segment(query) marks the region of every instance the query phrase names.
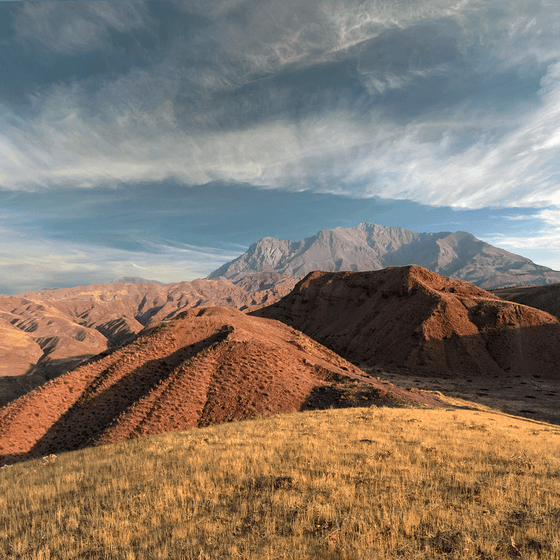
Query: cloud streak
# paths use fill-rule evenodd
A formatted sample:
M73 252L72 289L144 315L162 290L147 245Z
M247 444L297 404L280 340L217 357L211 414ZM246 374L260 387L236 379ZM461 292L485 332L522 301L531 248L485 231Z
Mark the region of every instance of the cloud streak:
M103 48L110 37L111 32L128 33L145 28L150 21L149 13L144 3L127 1L111 2L102 0L93 2L81 2L63 3L54 1L36 2L22 2L13 25L20 38L34 42L39 42L50 50L67 55Z
M110 282L119 276L134 276L137 268L145 270L144 276L167 283L189 280L205 276L225 262L238 256L239 252L229 251L178 244L160 244L145 242L145 251L129 251L96 245L44 239L24 234L10 228L0 227L0 233L4 240L10 240L9 244L5 243L0 249L0 293L11 294L44 288L61 287Z
M145 196L151 202L133 206L146 220L136 220L120 201L126 227L110 207L95 238L125 249L136 246L124 232L137 234L152 217L151 239L161 239L165 225L153 213L189 215L188 196L176 195L186 206L150 208L158 203L146 194L151 185L174 184L196 193L196 212L208 212L208 224L219 214L200 201L201 186L213 193L212 185L255 187L254 192L331 194L348 199L389 198L460 209L496 207L541 208L543 213L529 216L542 224L534 239L507 235L515 243L554 243L558 241L549 213L560 207L560 26L560 5L544 0L285 0L193 0L150 2L28 2L0 4L0 68L7 77L0 86L0 191L70 194L86 189L94 210L82 212L91 228L109 190L123 197ZM149 268L148 253L158 255L157 271L166 276L165 258L200 262L201 271L226 255L169 242L169 247L142 245L143 260L133 251L116 254L109 248L105 260L118 276L129 274L116 261ZM61 208L40 209L46 228L21 242L33 271L48 264L36 255L51 254L53 264L64 254L63 245L37 237L51 227L66 235L80 224L57 218ZM94 274L101 274L102 252L69 244L67 266L90 270L76 255L90 253ZM22 231L32 231L22 212ZM4 257L15 267L15 253Z
M294 123L281 120L257 125L243 130L186 132L177 126L174 105L167 101L150 113L129 109L108 122L88 117L80 109L78 93L66 91L56 92L45 105L40 117L33 123L15 120L19 126L5 126L0 137L0 181L5 188L37 188L57 185L87 187L125 182L159 181L171 178L187 185L220 180L243 182L267 188L309 189L365 197L373 195L472 208L494 205L529 206L559 204L557 159L560 155L560 66L553 65L542 81L539 103L520 117L514 108L510 115L493 115L459 107L449 116L428 115L402 124L393 122L377 110L359 122L350 111L329 112Z

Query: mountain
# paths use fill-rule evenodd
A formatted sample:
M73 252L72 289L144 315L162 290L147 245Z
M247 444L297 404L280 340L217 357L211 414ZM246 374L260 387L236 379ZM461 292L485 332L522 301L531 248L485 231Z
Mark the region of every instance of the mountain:
M51 381L0 409L0 464L145 435L181 430L260 415L334 406L351 406L396 403L395 399L433 405L444 405L435 395L423 392L411 393L367 376L353 365L303 334L277 321L249 316L232 308L203 308L187 310L170 321L147 330L122 347L101 354L87 363Z
M0 406L43 382L69 370L82 360L130 340L144 328L152 323L170 319L186 309L204 306L221 306L250 309L269 304L286 295L297 281L274 273L246 275L237 285L228 279L194 281L163 285L150 284L114 283L31 292L14 296L0 295Z
M272 305L253 312L252 315L280 320L306 334L352 362L366 366L379 366L388 371L438 377L477 376L531 376L536 373L543 378L560 379L560 325L557 318L545 312L516 303L505 301L469 283L444 277L416 265L369 272L313 272L300 281L289 295Z
M317 269L330 272L378 270L391 266L402 266L416 264L439 274L467 281L486 289L512 285L542 285L560 282L560 273L534 263L529 259L498 248L479 240L467 232L418 233L397 227L387 227L365 222L355 227L319 231L315 236L295 242L267 237L250 246L246 253L211 273L208 278L226 277L235 281L250 273L274 271L283 275L300 278Z

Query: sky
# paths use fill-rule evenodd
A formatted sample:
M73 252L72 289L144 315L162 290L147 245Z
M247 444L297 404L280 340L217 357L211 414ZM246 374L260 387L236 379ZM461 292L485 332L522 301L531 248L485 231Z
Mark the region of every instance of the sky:
M109 282L120 276L139 276L168 283L202 278L265 236L298 240L324 229L355 226L365 221L422 232L467 231L481 239L560 271L560 2L553 0L351 0L0 1L0 294L15 294L31 290Z

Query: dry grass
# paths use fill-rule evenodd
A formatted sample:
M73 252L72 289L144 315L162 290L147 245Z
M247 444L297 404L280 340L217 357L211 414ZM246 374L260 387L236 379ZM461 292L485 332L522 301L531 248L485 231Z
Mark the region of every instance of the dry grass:
M482 411L370 408L333 410L277 416L178 433L142 438L21 464L0 470L0 540L5 558L32 559L254 559L476 559L560 559L560 428Z

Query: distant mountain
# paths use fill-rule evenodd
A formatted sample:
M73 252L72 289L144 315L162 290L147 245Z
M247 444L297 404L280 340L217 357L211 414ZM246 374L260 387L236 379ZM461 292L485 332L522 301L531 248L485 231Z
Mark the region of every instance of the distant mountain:
M235 282L250 273L274 271L283 275L301 278L315 270L333 272L378 270L391 266L419 265L439 274L467 281L486 289L514 285L542 285L560 282L560 273L544 266L537 265L527 258L514 254L481 241L468 232L417 233L398 227L387 227L365 222L355 227L319 231L315 236L294 242L267 237L255 243L242 255L211 273L207 278L212 279L222 276Z

